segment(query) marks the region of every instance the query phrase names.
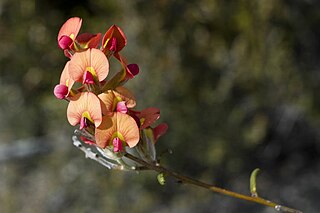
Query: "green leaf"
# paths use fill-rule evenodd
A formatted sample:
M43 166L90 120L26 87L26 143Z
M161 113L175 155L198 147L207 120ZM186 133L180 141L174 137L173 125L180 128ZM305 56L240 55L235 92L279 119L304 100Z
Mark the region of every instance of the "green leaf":
M157 179L160 185L165 185L165 175L162 173L160 173L157 175Z
M251 173L250 180L250 188L251 196L254 197L258 197L257 189L256 184L256 178L258 174L261 171L259 170L261 169L257 168Z

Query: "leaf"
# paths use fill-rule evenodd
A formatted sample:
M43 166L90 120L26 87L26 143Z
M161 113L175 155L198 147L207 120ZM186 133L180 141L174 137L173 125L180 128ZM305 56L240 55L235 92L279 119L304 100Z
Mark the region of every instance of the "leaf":
M256 184L256 178L258 174L261 171L259 170L261 169L257 168L251 173L250 180L250 188L251 196L254 197L258 197L257 189Z
M165 175L162 173L160 173L157 175L157 179L160 185L165 185Z

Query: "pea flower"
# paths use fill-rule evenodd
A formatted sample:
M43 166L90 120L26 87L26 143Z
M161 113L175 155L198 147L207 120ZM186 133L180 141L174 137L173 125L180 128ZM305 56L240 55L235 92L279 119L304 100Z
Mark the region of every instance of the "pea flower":
M78 52L73 55L70 61L69 70L70 77L75 81L85 84L91 84L103 81L107 76L109 72L109 63L107 58L104 54L104 53L97 49L93 49L91 48L83 52Z
M70 78L69 71L68 72L69 65L69 61L68 61L65 66L63 70L60 78L60 82L59 84L55 86L54 91L54 95L59 99L63 99L69 96L72 92L71 90L74 83L74 80Z
M102 40L102 50L109 56L113 55L117 58L119 59L119 52L125 47L127 43L127 39L125 35L121 29L117 26L116 25L112 25L106 32Z
M62 26L58 34L58 44L61 49L65 50L70 49L80 30L82 23L82 19L77 17L73 17L73 18L68 19Z
M96 143L99 147L103 149L108 146L112 146L114 148L114 152L122 151L123 147L127 145L131 148L137 145L140 138L139 129L135 121L132 117L127 114L124 114L119 112L115 112L112 116L103 116L101 125L95 129L95 135Z
M131 116L135 117L141 130L146 128L150 126L157 120L160 118L160 111L158 108L152 107L150 107L140 111L131 110L129 113Z
M132 108L136 105L136 101L134 96L129 90L124 87L119 86L121 87L118 87L114 90L109 90L105 92L98 95L98 96L103 103L104 103L102 107L102 112L105 116L106 115L116 111L118 112L127 113L128 109L128 108Z
M94 34L88 33L83 33L78 36L77 36L73 47L75 51L82 51L86 50L90 48L98 48L99 45L101 40L101 33Z
M102 120L102 115L100 101L98 97L94 94L90 92L81 92L83 93L79 93L73 97L71 99L67 109L67 117L70 124L74 126L78 124L80 124L80 129L87 128L90 124L90 123L97 127L101 124Z

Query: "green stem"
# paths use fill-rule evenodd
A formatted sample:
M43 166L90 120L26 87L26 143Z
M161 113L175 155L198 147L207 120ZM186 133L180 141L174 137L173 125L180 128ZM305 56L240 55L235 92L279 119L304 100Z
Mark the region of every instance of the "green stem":
M128 153L124 154L124 156L130 159L143 166L155 171L159 173L164 173L165 175L173 177L183 182L204 188L205 188L214 192L222 194L228 196L256 203L274 208L275 210L284 212L289 213L302 213L302 211L301 211L284 206L278 204L262 198L260 197L254 197L241 194L211 185L189 177L179 174L164 167L163 166L151 164L142 160L142 159L136 157Z

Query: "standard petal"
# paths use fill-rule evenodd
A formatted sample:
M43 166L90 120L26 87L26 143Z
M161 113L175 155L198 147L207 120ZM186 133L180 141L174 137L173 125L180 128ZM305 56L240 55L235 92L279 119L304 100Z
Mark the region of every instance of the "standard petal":
M99 98L94 94L90 92L88 92L86 93L87 111L89 112L90 116L94 122L95 126L97 127L101 124L102 120L102 114L100 102Z
M96 143L97 143L99 147L104 148L109 145L111 145L112 141L115 137L117 137L124 141L130 147L134 147L139 141L140 137L139 133L139 129L134 119L128 115L119 112L115 112L111 117L107 116L103 116L102 122L100 126L96 129L95 133Z
M67 117L70 124L74 126L81 122L81 117L82 119L84 113L88 112L90 117L86 119L88 119L95 124L96 127L100 125L102 121L102 116L100 102L99 98L94 94L90 92L85 92L75 95L70 101L67 110Z
M83 76L87 66L87 52L91 50L88 49L87 51L83 52L78 52L73 55L70 61L69 68L69 72L70 78L74 80L75 81L83 83Z
M65 66L61 74L60 80L60 84L65 85L68 87L68 91L70 91L74 83L74 82L73 78L72 80L69 74L69 65L70 61L68 61Z
M82 101L81 97L82 93L78 93L80 94L75 95L70 101L68 105L67 112L67 118L70 124L73 126L77 125L80 121L82 116L82 114L86 107L86 104Z
M107 58L103 52L97 49L90 49L90 66L93 67L96 73L99 82L103 81L107 76L109 72L109 63Z
M79 32L82 24L82 19L78 17L74 17L69 19L62 25L58 34L58 41L60 40L62 36L67 36L74 40Z
M117 128L116 121L114 118L115 117L103 116L101 125L95 129L95 135L96 143L99 147L104 149L105 147L109 145L113 135Z
M140 136L140 132L138 127L134 119L130 116L129 115L118 112L113 115L116 117L117 125L117 131L121 133L124 138L125 141L131 149L133 147L139 142Z
M102 112L105 116L106 115L113 111L114 105L114 98L115 98L114 94L110 89L109 91L99 94L98 96L102 102Z
M71 58L69 68L69 73L72 79L75 81L83 83L83 78L84 74L86 71L90 71L94 77L96 77L99 82L103 81L107 76L109 72L109 63L107 57L100 50L96 49L89 49L83 52L79 52L75 53L73 57Z

